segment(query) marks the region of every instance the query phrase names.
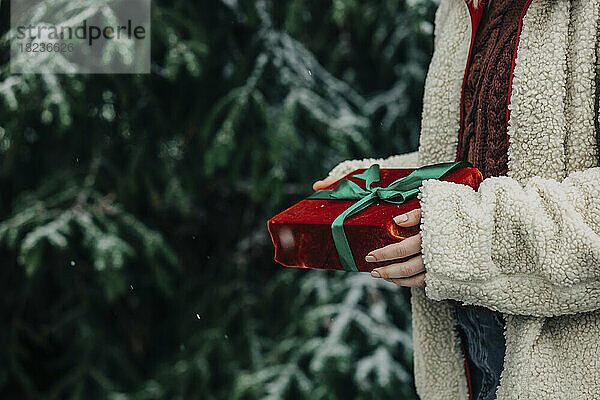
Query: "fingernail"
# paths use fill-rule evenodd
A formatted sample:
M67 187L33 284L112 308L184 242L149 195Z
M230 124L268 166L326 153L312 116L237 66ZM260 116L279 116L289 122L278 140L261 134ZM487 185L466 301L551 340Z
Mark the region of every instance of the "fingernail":
M381 277L380 273L376 270L372 270L371 272L371 276L375 278L379 278Z
M393 219L396 223L400 223L404 222L408 220L408 216L406 214L402 214L393 218Z
M374 262L376 261L376 257L372 255L367 255L365 258L366 261L369 262Z

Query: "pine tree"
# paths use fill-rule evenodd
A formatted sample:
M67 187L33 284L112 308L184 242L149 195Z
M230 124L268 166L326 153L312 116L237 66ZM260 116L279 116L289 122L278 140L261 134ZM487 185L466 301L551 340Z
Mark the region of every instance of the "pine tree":
M435 3L413 0L307 2L300 0L208 0L200 2L156 0L152 9L152 75L11 75L9 69L9 3L1 2L0 115L0 277L3 293L0 363L0 398L84 399L359 398L413 398L408 293L392 285L355 274L285 269L274 263L265 220L309 194L311 183L344 158L381 157L416 149L423 82L432 44L431 29ZM52 0L53 4L86 9L88 0Z

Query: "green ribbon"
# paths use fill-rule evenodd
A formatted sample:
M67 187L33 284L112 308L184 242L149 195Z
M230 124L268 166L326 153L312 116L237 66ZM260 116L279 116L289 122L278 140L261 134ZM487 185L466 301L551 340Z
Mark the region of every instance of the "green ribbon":
M386 187L371 187L380 180L379 164L374 164L362 173L351 177L365 181L365 188L361 188L358 184L348 179L343 179L333 190L320 190L311 195L307 199L320 199L359 200L335 218L331 226L333 240L343 268L347 271L358 271L353 255L347 240L343 225L345 220L379 201L395 204L402 204L416 196L424 180L431 179L440 179L450 172L455 170L473 166L465 161L459 161L425 166L415 170L408 175L393 182Z

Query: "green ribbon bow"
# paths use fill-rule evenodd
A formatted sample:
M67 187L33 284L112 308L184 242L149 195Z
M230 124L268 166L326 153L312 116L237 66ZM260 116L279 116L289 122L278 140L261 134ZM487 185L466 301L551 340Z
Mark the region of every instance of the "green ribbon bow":
M311 195L307 199L322 199L359 200L335 218L331 226L333 240L343 268L347 271L358 271L353 255L347 240L343 226L345 220L379 201L395 204L402 204L416 196L424 180L431 179L440 179L451 171L473 166L465 161L459 161L425 166L415 170L408 175L393 182L386 187L371 187L380 180L379 164L372 164L367 170L360 174L351 177L366 181L364 189L354 182L348 179L344 179L332 190L320 190Z

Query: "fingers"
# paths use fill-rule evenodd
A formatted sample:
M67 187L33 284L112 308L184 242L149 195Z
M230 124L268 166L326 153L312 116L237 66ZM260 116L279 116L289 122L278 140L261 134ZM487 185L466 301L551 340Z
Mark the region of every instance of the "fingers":
M404 214L399 215L393 218L394 222L400 226L407 227L414 226L420 224L421 220L422 213L420 208L418 208L408 212Z
M313 184L313 188L315 191L324 189L325 188L330 185L337 180L336 178L332 177L328 177L324 179L317 181Z
M406 257L417 254L421 252L421 233L410 237L400 242L391 244L372 251L364 258L368 262L375 262L393 260Z
M400 286L413 287L422 287L426 286L425 277L425 273L421 273L412 277L399 279L393 278L386 278L385 280L392 283L396 284Z
M422 255L418 255L409 259L408 261L400 263L396 263L371 270L371 276L376 278L393 279L402 279L414 276L420 273L425 272L425 268Z

